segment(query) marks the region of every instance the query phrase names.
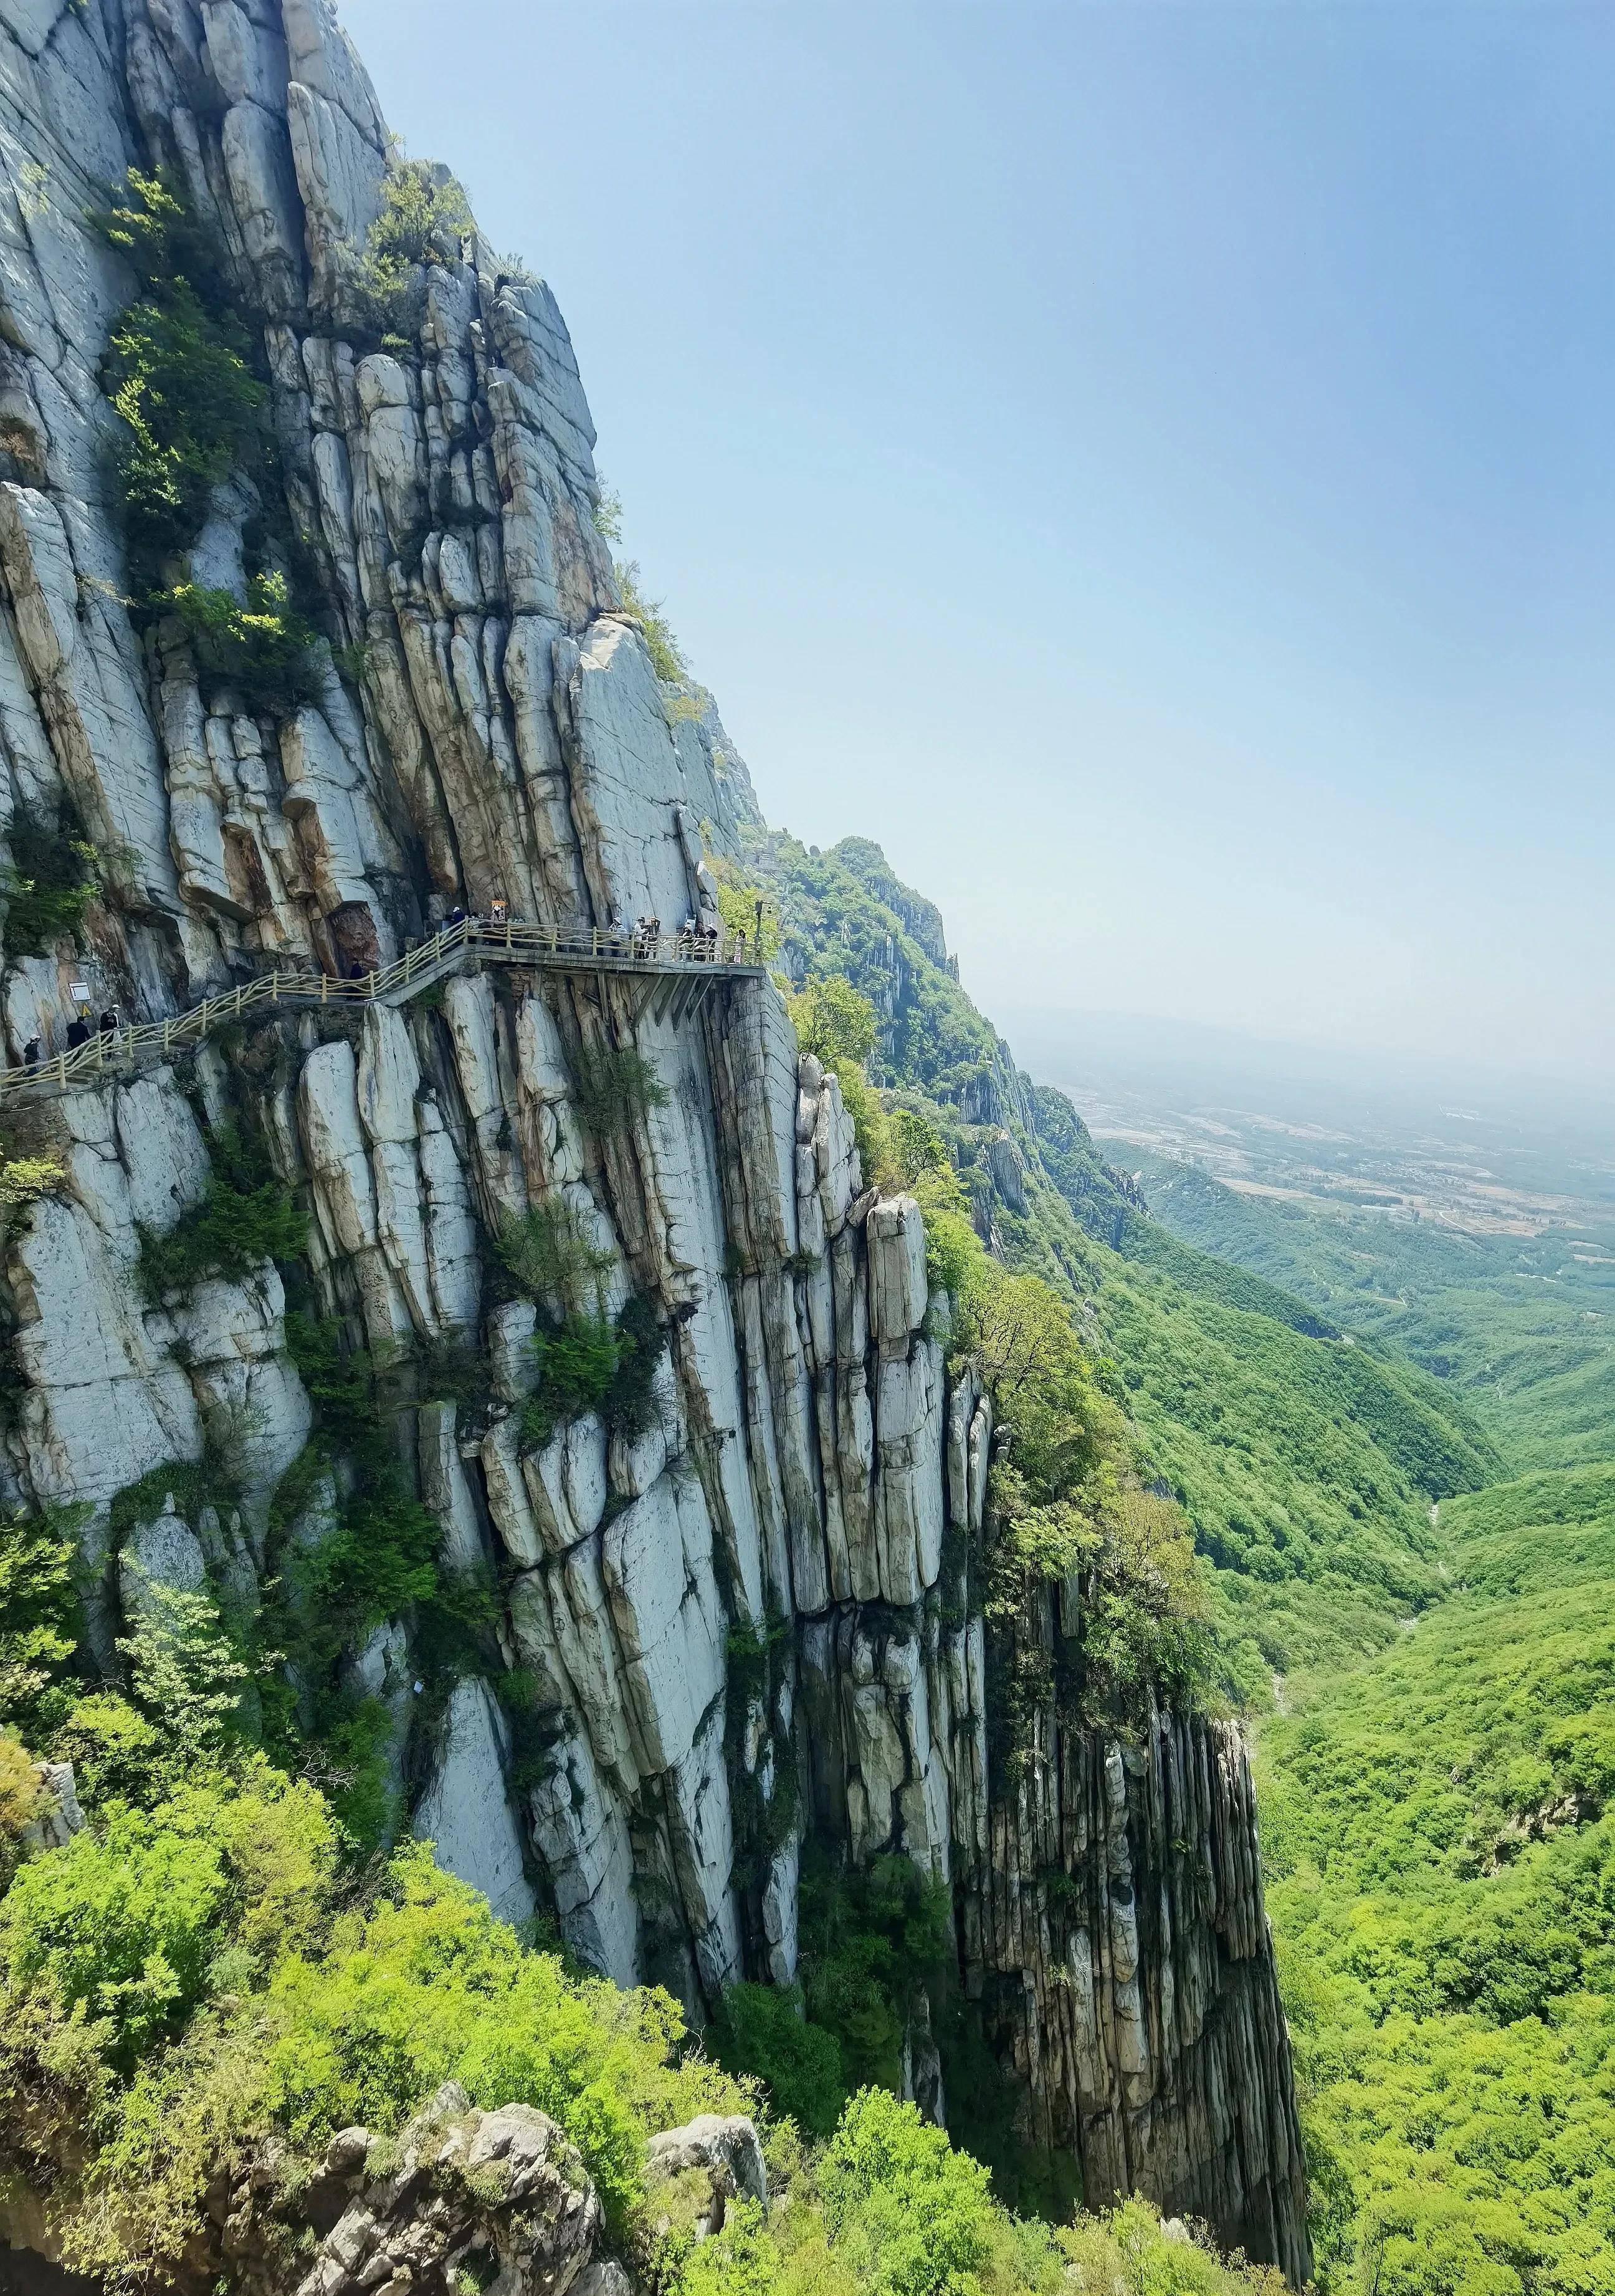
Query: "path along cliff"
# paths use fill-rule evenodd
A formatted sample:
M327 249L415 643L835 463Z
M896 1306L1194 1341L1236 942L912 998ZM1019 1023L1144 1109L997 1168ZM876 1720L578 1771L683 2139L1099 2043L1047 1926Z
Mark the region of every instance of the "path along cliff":
M656 1977L709 2013L735 1978L793 1978L801 1845L809 1831L858 1864L895 1850L951 1885L961 1987L1021 2089L1025 2135L1071 2158L1090 2201L1138 2189L1305 2278L1302 2176L1242 1745L1231 1726L1162 1710L1126 1741L1040 1713L1036 1759L1004 1782L989 1763L983 1623L965 1585L984 1538L993 1412L969 1370L950 1382L918 1208L865 1189L838 1083L798 1046L767 981L726 982L688 1016L644 1008L621 978L470 969L408 1008L272 1015L186 1063L65 1095L32 1120L66 1181L12 1226L4 1495L17 1508L77 1507L105 1648L144 1582L224 1588L250 1614L291 1552L318 1547L354 1495L342 1458L300 1475L319 1408L288 1344L286 1283L272 1261L151 1295L142 1252L207 1202L220 1140L246 1127L311 1210L298 1312L416 1372L404 1467L440 1526L445 1569L497 1586L497 1649L528 1702L523 1750L487 1670L459 1675L430 1702L405 1616L344 1654L345 1679L389 1716L392 1772L439 1855L512 1918L549 1908L575 1954L620 1982ZM80 939L6 959L5 1057L58 1043L78 1002L161 1021L273 965L372 969L464 906L541 919L682 919L711 903L709 864L758 820L750 783L709 704L660 682L598 529L593 430L564 324L546 287L495 258L431 170L407 179L439 222L380 325L365 264L399 174L369 80L324 0L0 0L0 802L13 830L72 822L101 858ZM169 581L250 604L278 562L318 599L312 674L272 707L234 690L193 615L132 611L107 353L141 279L92 217L119 201L130 169L160 170L217 246L266 396L274 455L257 474L220 478ZM584 1248L612 1316L634 1307L654 1333L654 1407L628 1428L586 1410L534 1439L534 1304L509 1292L493 1242L536 1211ZM179 1485L228 1438L236 1505L187 1502ZM474 1349L475 1392L434 1392L434 1365ZM915 2091L947 2109L924 2032L909 2050ZM1056 1647L1076 1588L1049 1591L1037 1629Z

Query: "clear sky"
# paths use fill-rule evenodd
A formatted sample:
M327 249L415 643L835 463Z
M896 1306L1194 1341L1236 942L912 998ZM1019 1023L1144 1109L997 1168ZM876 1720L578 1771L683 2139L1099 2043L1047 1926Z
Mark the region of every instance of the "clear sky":
M453 165L489 235L549 278L570 324L627 542L750 762L768 818L815 843L865 833L942 907L970 989L995 1019L1027 1005L1144 1013L1299 1038L1607 1074L1615 1053L1615 5L1541 0L343 0L342 13L411 152Z

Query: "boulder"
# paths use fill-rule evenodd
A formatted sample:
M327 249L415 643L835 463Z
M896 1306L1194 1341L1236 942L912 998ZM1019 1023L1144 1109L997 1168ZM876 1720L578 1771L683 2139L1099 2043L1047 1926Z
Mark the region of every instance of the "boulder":
M768 2196L767 2171L757 2128L748 2117L706 2114L652 2137L647 2151L646 2174L653 2187L677 2187L687 2207L693 2202L693 2227L699 2239L722 2230L729 2200L745 2197L766 2208Z

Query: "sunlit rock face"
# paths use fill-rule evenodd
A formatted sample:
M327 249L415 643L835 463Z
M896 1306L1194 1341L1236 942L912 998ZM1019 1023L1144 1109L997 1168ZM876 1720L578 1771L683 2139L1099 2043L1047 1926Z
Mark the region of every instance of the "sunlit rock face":
M734 1979L792 1979L800 1846L809 1826L861 1859L901 1850L953 1886L962 1983L999 2056L1021 2077L1026 2135L1073 2154L1092 2201L1139 2187L1304 2276L1299 2153L1258 1872L1249 1773L1234 1732L1167 1713L1128 1746L1046 1724L1029 1782L1004 1790L990 1774L983 1625L955 1582L983 1538L993 1414L970 1375L949 1383L917 1207L866 1193L838 1084L798 1047L770 985L726 981L680 1018L614 977L488 968L395 1010L274 1015L178 1066L74 1094L30 1119L68 1183L10 1233L4 1284L17 1382L3 1447L11 1503L81 1505L104 1648L152 1582L227 1585L249 1604L292 1542L318 1543L340 1495L329 1474L287 1512L273 1503L314 1422L286 1342L286 1290L272 1265L154 1304L140 1283L141 1232L169 1230L208 1188L209 1131L249 1120L309 1210L306 1308L386 1357L468 1346L480 1369L471 1401L415 1395L400 1455L442 1529L444 1568L492 1578L504 1666L522 1675L541 1751L517 1760L496 1683L418 1695L407 1618L382 1626L348 1660L353 1683L387 1706L411 1824L512 1918L547 1909L578 1955L619 1980L660 1978L704 2013ZM275 963L368 969L463 905L547 919L684 918L757 806L709 696L661 687L594 521L594 430L564 324L547 287L503 272L474 234L422 272L407 337L380 343L355 307L355 256L381 207L389 140L367 76L322 0L0 0L0 808L52 819L64 800L105 861L86 954L16 958L3 981L6 1056L62 1036L78 982L127 1017L169 1016ZM161 164L219 239L262 357L284 496L329 620L315 696L271 716L204 679L177 624L137 625L110 484L102 355L135 283L85 218L118 195L127 168ZM612 1434L589 1412L532 1440L533 1308L501 1280L495 1239L511 1218L561 1202L597 1257L603 1305L647 1300L667 1338L645 1431ZM600 1048L635 1047L666 1090L616 1126L586 1122L573 1080ZM242 594L253 490L229 484L178 578ZM189 1524L152 1484L224 1432L240 1502ZM915 2093L947 2111L934 2045L916 2032L907 2053ZM766 1645L767 1663L737 1681L736 1637ZM153 1494L134 1524L111 1503L138 1482Z

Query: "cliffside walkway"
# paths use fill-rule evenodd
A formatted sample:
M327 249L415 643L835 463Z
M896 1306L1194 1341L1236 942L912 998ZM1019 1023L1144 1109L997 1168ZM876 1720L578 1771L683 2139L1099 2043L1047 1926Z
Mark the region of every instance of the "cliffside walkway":
M487 964L610 977L624 974L643 984L635 1016L649 1008L656 1018L685 1019L719 982L767 977L767 966L751 958L745 935L659 934L583 925L562 926L470 917L448 925L390 964L355 980L300 969L276 969L168 1019L119 1028L33 1063L0 1070L0 1102L45 1099L154 1067L193 1050L214 1031L266 1006L403 1005L453 973Z

